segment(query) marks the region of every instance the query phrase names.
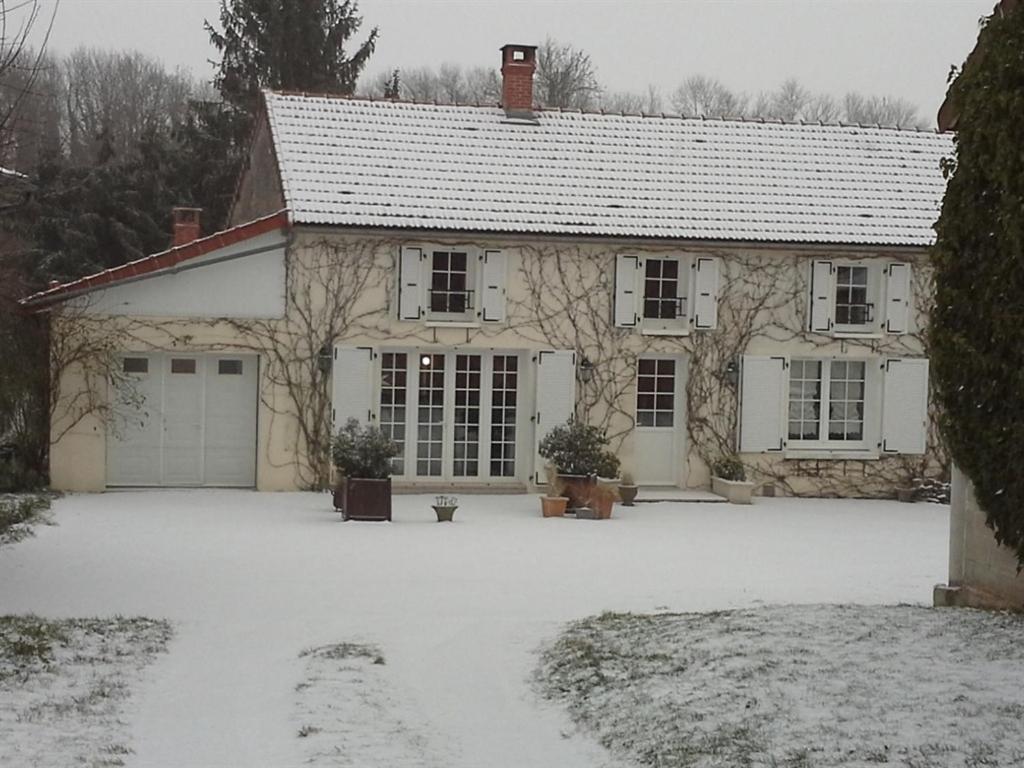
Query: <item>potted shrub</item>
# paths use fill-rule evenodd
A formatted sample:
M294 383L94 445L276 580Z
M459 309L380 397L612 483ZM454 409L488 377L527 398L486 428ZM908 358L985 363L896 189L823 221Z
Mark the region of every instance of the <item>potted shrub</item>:
M726 498L730 503L739 504L751 504L754 484L746 481L745 467L736 455L728 455L720 458L712 463L712 488L713 492Z
M398 446L378 427L369 425L362 428L356 419L349 419L332 441L332 459L340 477L335 496L335 507L340 502L343 520L391 520L391 480L392 460L399 452Z
M569 500L562 492L562 485L558 478L556 469L553 465L549 464L546 469L548 479L546 495L541 497L542 517L563 517Z
M440 495L435 498L435 502L432 506L436 514L438 522L449 522L453 521L453 516L458 506L458 499L454 496L448 496Z
M598 519L611 519L613 507L617 496L617 481L598 478L596 483L592 488L590 497L587 506L595 511Z
M622 473L618 488L619 498L625 506L632 506L638 492L638 486L636 485L632 475L628 471Z
M608 448L608 440L599 428L571 420L554 428L541 440L538 453L553 465L562 488L562 493L569 498L568 506L571 510L583 507L590 498L597 483L597 477L613 478L618 474L619 460Z

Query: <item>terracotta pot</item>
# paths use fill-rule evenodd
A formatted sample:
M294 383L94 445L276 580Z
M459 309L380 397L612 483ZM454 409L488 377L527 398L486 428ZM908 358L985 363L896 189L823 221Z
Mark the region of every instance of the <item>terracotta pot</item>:
M391 478L381 479L347 478L344 485L342 512L343 520L391 521L392 517L391 500Z
M567 505L568 509L573 510L587 505L597 484L596 476L570 475L559 474L558 478L562 485L563 492L569 500Z
M625 506L633 506L633 503L638 493L638 486L634 485L620 485L618 488L619 497Z
M565 513L567 505L569 501L568 497L561 497L541 496L542 517L563 517Z

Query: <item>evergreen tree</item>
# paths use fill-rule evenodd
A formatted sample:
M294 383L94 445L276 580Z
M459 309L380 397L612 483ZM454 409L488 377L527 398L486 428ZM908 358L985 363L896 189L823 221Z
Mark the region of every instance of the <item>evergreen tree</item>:
M950 177L937 228L937 241L931 257L935 268L936 296L929 341L934 387L942 413L943 433L955 461L974 483L978 499L999 542L1016 550L1019 564L1024 565L1024 476L1018 471L1024 458L1024 11L990 18L980 34L976 52L950 87L949 98L958 116L955 158L945 164Z

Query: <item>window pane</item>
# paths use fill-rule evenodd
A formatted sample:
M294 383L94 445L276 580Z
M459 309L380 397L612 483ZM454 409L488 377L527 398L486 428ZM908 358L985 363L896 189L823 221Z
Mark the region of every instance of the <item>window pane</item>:
M180 359L178 358L172 358L171 363L171 374L195 374L196 370L196 360L191 358Z
M123 363L123 373L148 373L148 365L149 361L148 358L124 358Z
M218 361L218 375L242 375L243 371L243 360L225 360L223 359Z

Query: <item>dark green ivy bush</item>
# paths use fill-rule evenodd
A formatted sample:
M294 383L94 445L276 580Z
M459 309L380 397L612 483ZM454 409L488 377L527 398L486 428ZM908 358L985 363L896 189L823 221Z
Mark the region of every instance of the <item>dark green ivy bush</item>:
M950 181L936 227L937 239L931 258L935 269L936 294L929 340L934 390L941 412L941 430L954 460L974 484L977 496L998 542L1016 550L1019 565L1024 565L1024 11L991 18L982 30L976 52L950 87L949 98L958 116L955 158L943 164Z

